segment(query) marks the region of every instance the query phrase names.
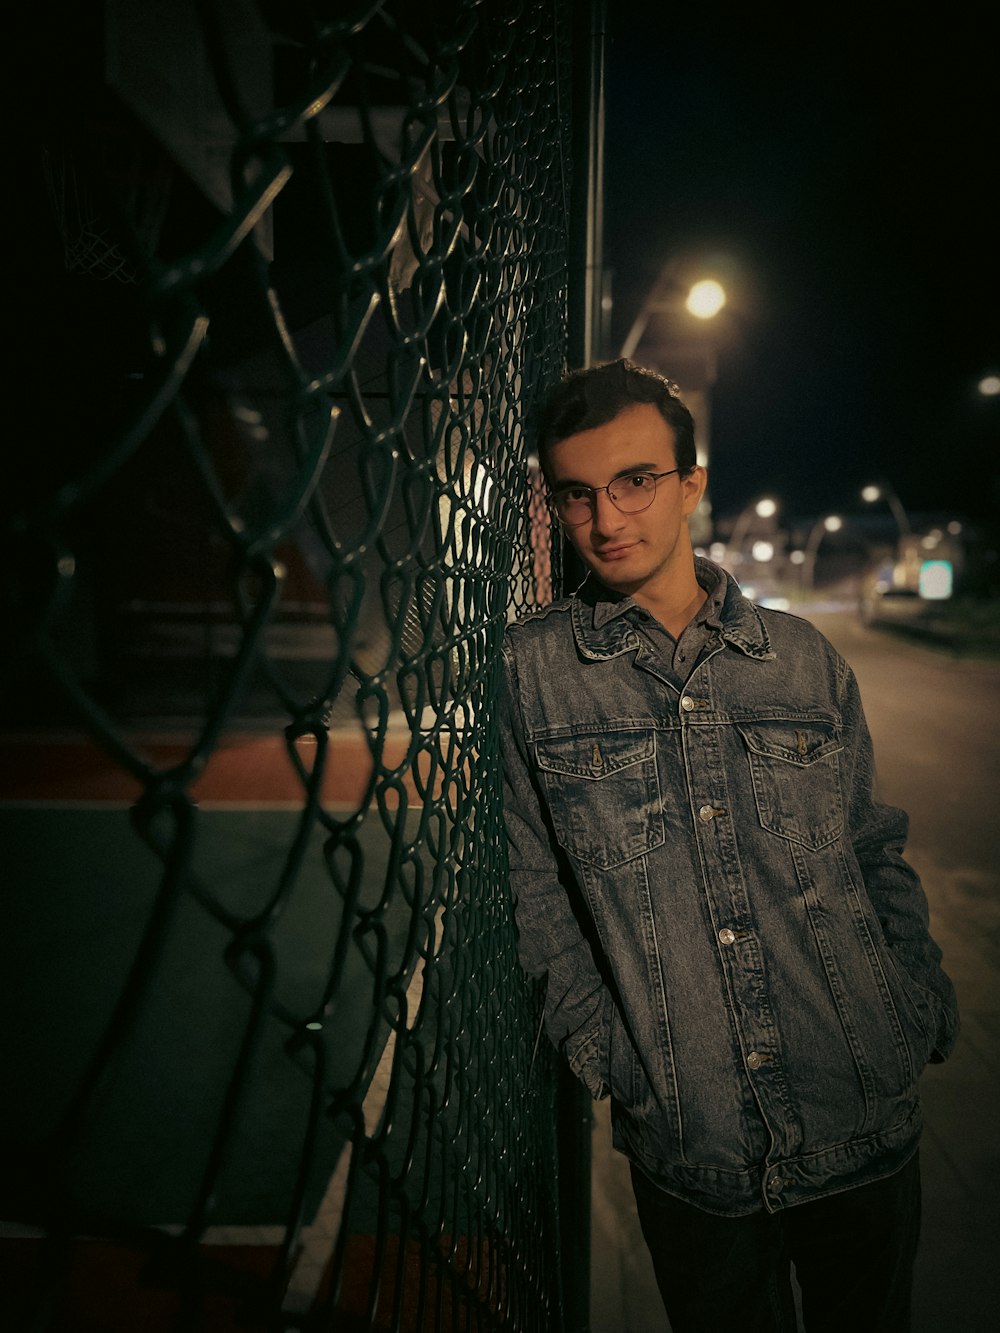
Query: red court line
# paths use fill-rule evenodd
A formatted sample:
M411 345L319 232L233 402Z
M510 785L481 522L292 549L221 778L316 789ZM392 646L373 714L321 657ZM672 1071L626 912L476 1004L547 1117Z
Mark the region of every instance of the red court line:
M144 787L89 738L81 737L0 737L0 802L133 802L141 796ZM306 790L281 737L248 735L231 735L214 749L201 775L190 785L189 794L195 801L256 804L304 802ZM335 734L331 739L322 786L323 804L357 805L363 800L374 768L371 752L363 737ZM166 770L182 762L189 751L185 744L160 738L131 737L129 742L156 770ZM383 769L393 770L405 762L409 736L385 738L381 752ZM308 772L316 753L315 741L297 742L303 764ZM410 798L418 796L408 766L400 778Z

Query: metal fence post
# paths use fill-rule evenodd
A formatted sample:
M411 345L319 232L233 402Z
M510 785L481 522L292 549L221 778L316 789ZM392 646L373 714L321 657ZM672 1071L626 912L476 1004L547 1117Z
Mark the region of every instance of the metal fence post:
M591 365L601 354L603 238L604 53L606 14L605 0L592 0L578 17L574 36L574 183L570 221L569 326L569 354L572 367ZM587 1092L564 1065L561 1071L558 1101L559 1182L561 1261L566 1333L590 1333L591 1140L593 1116ZM563 550L564 571L573 580L574 565L572 552Z

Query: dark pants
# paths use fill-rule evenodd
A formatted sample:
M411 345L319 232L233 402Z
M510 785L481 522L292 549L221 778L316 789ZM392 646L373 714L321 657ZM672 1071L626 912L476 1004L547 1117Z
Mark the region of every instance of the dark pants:
M764 1211L737 1218L714 1216L662 1192L634 1167L632 1176L639 1217L673 1333L792 1333L797 1327L790 1272L793 1263L802 1298L802 1312L806 1333L905 1333L910 1327L910 1293L920 1225L920 1176L916 1156L902 1170L884 1180L771 1214Z

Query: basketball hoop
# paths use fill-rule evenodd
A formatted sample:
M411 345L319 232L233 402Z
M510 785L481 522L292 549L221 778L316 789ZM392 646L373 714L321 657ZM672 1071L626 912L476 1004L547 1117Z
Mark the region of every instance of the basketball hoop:
M169 181L162 172L143 170L141 147L132 145L127 165L112 166L109 153L76 144L71 152L66 146L49 144L43 148L42 167L55 222L62 239L65 271L87 274L103 281L138 282L139 274L134 254L154 256L169 197Z

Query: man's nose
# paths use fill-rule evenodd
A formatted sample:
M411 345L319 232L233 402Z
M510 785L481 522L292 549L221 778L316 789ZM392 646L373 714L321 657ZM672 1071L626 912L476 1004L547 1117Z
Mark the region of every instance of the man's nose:
M595 492L594 501L594 514L592 530L598 535L606 537L620 532L624 524L625 516L613 503L605 490Z

